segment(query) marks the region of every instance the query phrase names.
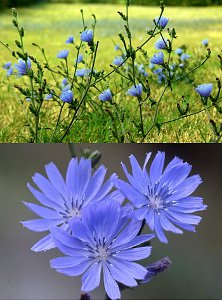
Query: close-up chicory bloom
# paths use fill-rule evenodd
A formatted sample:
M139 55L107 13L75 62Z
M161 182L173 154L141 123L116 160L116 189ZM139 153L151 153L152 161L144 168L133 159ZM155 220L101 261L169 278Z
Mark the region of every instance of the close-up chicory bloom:
M76 70L76 76L81 77L88 76L90 72L90 70L88 69L83 68L81 69Z
M79 55L78 56L76 60L76 63L81 63L83 60L83 54L81 54Z
M52 236L58 249L67 256L55 258L50 261L51 267L63 274L70 276L77 276L82 275L82 285L81 290L88 293L96 288L100 285L101 275L103 276L103 281L106 293L110 299L121 299L120 289L117 282L129 287L134 287L138 285L137 280L143 280L147 274L147 270L141 265L135 262L149 257L151 250L151 246L137 246L148 241L155 236L151 234L145 234L137 235L141 227L141 221L131 220L127 217L123 217L121 211L121 205L113 199L109 199L99 203L85 207L82 211L82 220L75 220L71 229L72 235L59 228L52 228Z
M67 58L69 54L69 50L62 50L57 54L57 58L64 59L66 59Z
M167 48L167 42L168 40L164 38L164 40L161 36L155 43L156 44L154 44L156 49L159 50L161 50Z
M74 42L74 36L69 36L67 40L66 39L66 44L73 44Z
M81 41L86 42L90 44L93 40L93 31L90 29L86 30L81 33Z
M162 65L164 62L164 56L163 52L157 52L157 53L153 55L153 56L150 60L151 63L154 64Z
M64 102L71 103L73 100L73 93L70 89L66 88L65 87L62 91L61 96L60 94L60 99Z
M204 39L204 41L203 39L201 43L205 46L207 47L209 43L209 40L208 39Z
M162 16L160 17L161 18L157 17L153 20L155 20L155 22L159 28L164 29L168 23L169 20L170 19Z
M129 89L128 88L127 94L135 97L140 97L142 94L143 88L141 83L137 84Z
M113 64L118 66L122 64L123 62L123 58L120 56L116 57L113 61Z
M177 48L175 51L176 54L180 56L183 52L183 49L181 48Z
M28 74L28 70L32 69L31 68L31 61L29 57L27 60L27 62L26 62L22 59L18 59L18 64L15 64L14 67L18 72L18 75L19 77L24 76Z
M185 53L183 53L180 57L181 62L182 61L185 61L191 57L189 54Z
M90 203L95 203L102 200L109 193L113 186L112 180L116 175L114 174L104 183L106 173L106 169L102 164L94 173L92 167L92 163L90 159L81 158L79 161L77 158L72 158L68 166L65 180L56 166L53 162L50 163L45 166L45 168L48 179L37 172L32 178L39 190L36 189L28 183L27 187L41 205L24 202L26 206L40 217L39 219L30 220L21 222L23 226L33 231L40 232L48 231L54 226L58 225L65 230L69 230L69 226L75 218L80 218L82 209ZM36 252L48 250L55 247L53 240L51 238L51 234L47 234L32 247L32 250Z
M104 91L99 95L99 100L104 101L111 101L112 99L112 94L110 90L111 89L108 89Z
M12 64L11 62L7 62L3 64L3 69L8 70L6 69L11 69L9 68L13 65Z
M203 97L207 97L210 96L211 92L212 94L213 84L209 83L208 84L204 84L198 85L196 89L195 89L198 94Z
M191 214L200 211L205 210L207 206L203 204L203 200L201 197L191 196L202 181L199 175L188 176L192 169L191 165L176 156L164 169L165 156L165 152L158 152L152 162L148 172L147 165L152 153L147 153L142 169L134 156L130 155L130 161L132 169L132 175L128 173L126 166L122 164L123 170L129 182L129 183L119 179L115 179L115 185L126 198L134 205L135 209L131 214L131 217L140 220L145 220L151 230L155 232L159 240L164 243L168 243L164 230L172 232L176 234L182 234L183 232L179 227L186 230L195 232L195 225L198 225L201 220L200 216Z

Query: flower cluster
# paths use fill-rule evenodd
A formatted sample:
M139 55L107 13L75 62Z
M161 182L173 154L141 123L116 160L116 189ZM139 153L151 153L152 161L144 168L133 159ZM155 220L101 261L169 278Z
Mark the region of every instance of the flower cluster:
M187 163L176 157L164 168L165 153L158 151L148 171L147 166L151 153L147 154L142 169L134 156L130 155L130 161L132 168L132 176L127 170L126 165L121 165L129 182L118 179L116 174L111 175L105 183L106 168L102 165L94 172L92 168L92 163L90 159L83 158L79 160L75 158L71 159L67 169L65 181L54 163L50 163L45 167L47 178L37 173L32 177L39 190L28 184L29 189L41 205L25 202L23 203L41 218L22 222L23 226L33 231L43 232L47 230L48 234L32 247L33 252L44 251L57 247L64 256L52 259L50 263L51 267L60 273L70 276L82 276L82 291L89 292L98 287L102 276L106 293L110 299L117 299L121 298L119 283L127 287L133 287L150 281L152 277L166 269L171 263L168 257L144 267L136 261L150 257L151 247L148 242L156 236L161 242L168 243L164 231L170 231L181 235L183 229L190 231L195 231L195 227L202 219L192 213L206 209L202 198L190 196L201 182L199 174L188 177L192 167ZM144 224L144 220L152 232L148 234L142 234ZM130 201L125 203L124 199Z

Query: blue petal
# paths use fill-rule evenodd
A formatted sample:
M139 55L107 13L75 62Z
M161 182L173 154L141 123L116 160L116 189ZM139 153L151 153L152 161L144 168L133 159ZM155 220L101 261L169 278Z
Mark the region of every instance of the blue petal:
M35 252L47 251L48 250L52 249L56 247L51 235L52 234L49 234L47 235L41 239L36 243L32 246L31 250Z
M178 199L186 197L193 193L194 191L199 185L202 181L199 175L194 175L184 180L181 184L177 186L176 190L171 196L167 198L168 201L172 200L173 201L178 200Z
M101 200L109 193L112 188L113 188L114 184L113 182L116 177L117 177L116 174L113 174L102 186L98 192L95 196L94 199L96 199L96 201L100 201Z
M77 249L81 249L83 248L83 244L80 240L76 238L71 236L68 232L57 227L53 228L52 228L51 232L52 232L53 239L55 239L57 240L64 245L68 247Z
M140 222L136 220L132 220L120 233L115 239L112 244L112 248L114 248L118 246L123 245L127 243L133 239L138 233L141 227L141 222Z
M28 203L23 201L24 204L31 210L39 216L43 218L50 219L55 219L60 217L58 213L55 211L48 208L42 207L42 206L31 203Z
M149 210L145 218L146 220L146 222L152 231L154 231L154 213L153 209L149 209Z
M158 151L158 152L155 157L151 165L150 170L150 179L153 184L157 183L159 180L163 170L165 158L165 153L163 152Z
M79 239L83 241L88 242L92 244L94 244L94 240L92 234L89 230L88 227L79 220L78 219L73 222L72 231L75 236Z
M111 264L107 264L107 266L113 278L117 281L127 286L132 287L137 286L137 282L136 281L133 277L128 274L126 275L121 268L118 268L118 267Z
M104 278L104 282L105 290L110 299L120 299L121 297L119 288L116 282L113 278L110 272L106 266L105 264L103 268Z
M75 195L76 192L78 188L78 160L76 158L72 158L70 162L69 163L67 170L66 177L66 184L68 189L71 194L71 195Z
M133 211L130 215L132 218L137 220L142 221L146 216L149 210L147 206L144 206L140 208Z
M27 186L30 191L34 196L41 204L49 207L52 208L59 210L61 210L61 208L63 207L58 204L48 199L48 197L41 192L32 187L31 184L28 183Z
M132 168L132 175L134 178L134 180L139 181L143 180L143 172L137 160L134 155L130 155L130 161Z
M176 157L172 160L171 160L169 164L168 163L163 173L164 174L170 170L168 169L170 169L175 166L179 164L183 163L183 160L177 157Z
M141 260L150 256L151 251L151 247L147 246L149 247L139 247L132 249L128 249L121 251L121 250L115 254L113 254L113 256L124 260L131 261Z
M162 227L160 223L160 215L157 213L155 213L154 216L154 223L155 231L159 240L164 243L168 243L168 241L165 235Z
M48 164L45 167L47 175L50 181L53 185L56 190L57 188L57 190L60 194L65 195L67 196L67 192L65 182L61 174L56 165L52 162Z
M163 184L174 189L186 179L190 172L192 167L188 164L186 163L182 163L184 164L180 164L173 167L166 172L164 174L161 178L160 182L159 187L162 187Z
M61 223L61 219L33 219L35 220L22 221L20 222L24 225L23 226L33 231L40 232L48 230L52 227Z
M124 244L120 244L120 242L117 246L113 243L115 245L111 245L114 247L110 248L114 251L118 251L131 248L138 245L142 243L150 240L155 237L155 234L145 234L134 237L132 240Z
M168 211L168 215L169 214L179 221L185 224L198 225L202 218L199 216L194 215L190 214L186 214L169 209Z
M160 215L160 223L164 230L174 232L172 233L181 234L183 233L183 231L174 226L165 216L162 212Z
M77 249L73 247L69 247L60 242L59 240L55 239L54 240L56 247L58 247L61 252L78 260L79 259L83 258L87 258L89 254L89 252L90 251L77 248Z
M120 204L122 204L125 198L123 194L118 190L116 190L108 194L105 198L107 201L116 201Z
M89 258L86 262L78 264L78 265L68 268L58 268L55 270L66 275L71 276L78 276L85 272L90 265L92 264L92 260L90 259Z
M105 176L106 172L106 168L102 165L96 171L91 178L89 183L86 189L85 194L85 198L87 201L88 202L92 199L93 199L100 189L104 181Z
M129 184L119 179L117 179L116 181L115 179L115 184L118 189L120 189L121 193L134 204L134 206L138 208L142 206L143 205L148 204L148 201L146 197L139 192Z
M55 258L51 260L50 259L50 264L51 268L57 269L64 268L68 268L76 266L83 263L88 262L89 259L85 257L78 257L78 259L77 259L73 257L57 257L59 258Z
M125 174L127 178L130 183L136 190L140 191L140 192L144 190L145 183L143 184L144 183L140 180L142 179L138 180L128 173L126 166L122 163L122 167Z
M102 263L100 262L98 263L93 263L83 275L82 278L82 291L84 291L88 292L94 289L99 286L100 280Z
M208 205L203 205L191 207L191 206L189 203L190 207L178 206L171 207L170 211L171 209L171 211L175 211L183 213L194 213L194 212L206 210L207 206Z
M113 258L109 261L116 267L122 269L123 274L126 276L128 275L136 279L143 279L145 276L147 272L147 270L142 266L136 263L128 261L125 261L121 259L115 258Z
M46 196L51 201L59 204L59 206L63 207L64 205L64 200L61 196L53 186L50 181L48 181L45 177L40 174L36 173L32 178L35 183Z
M188 231L195 232L196 230L195 231L195 226L193 225L183 223L179 221L172 216L167 212L165 212L166 216L171 222L180 227Z
M87 187L89 183L91 176L92 167L91 164L92 164L90 159L81 158L79 162L79 172L78 177L79 177L78 181L78 185L77 189L79 197L82 198L83 193L84 194ZM77 176L77 174L74 175Z

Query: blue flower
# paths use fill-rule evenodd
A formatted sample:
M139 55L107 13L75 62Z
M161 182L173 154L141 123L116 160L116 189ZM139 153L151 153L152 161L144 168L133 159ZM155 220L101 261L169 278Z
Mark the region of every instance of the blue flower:
M190 55L186 53L183 53L180 57L181 61L184 61L190 58Z
M99 100L104 101L108 101L112 100L112 94L110 90L111 89L108 89L104 91L99 95Z
M155 44L155 48L159 50L167 48L167 39L160 37L155 43L154 46Z
M81 63L83 60L83 54L81 54L79 55L78 56L76 60L76 63Z
M206 84L198 85L196 89L195 89L200 96L206 97L210 96L211 92L212 94L213 84L209 83L210 84Z
M62 50L57 54L57 58L64 59L66 59L67 58L69 54L69 50Z
M122 64L123 63L123 59L120 55L119 57L117 57L113 60L113 64L117 65L118 66Z
M115 45L114 50L117 51L121 49L119 45Z
M121 299L120 291L117 281L126 286L132 287L137 286L137 280L144 279L147 271L144 267L134 261L146 258L151 254L151 247L147 246L143 247L135 247L146 241L150 240L154 236L147 234L137 235L141 227L141 222L133 220L129 221L129 217L123 217L121 211L121 205L113 199L109 199L89 206L82 210L82 220L76 220L73 224L72 235L58 228L52 228L52 235L56 245L66 256L55 258L50 261L51 267L55 269L59 272L69 276L77 276L82 275L82 290L89 292L93 290L100 285L101 272L102 273L105 290L110 299Z
M74 36L69 36L67 40L66 39L66 44L70 44L74 43Z
M10 62L6 62L5 64L4 62L3 69L6 69L7 70L8 68L9 70L12 65L12 63Z
M60 95L60 99L64 102L70 103L71 101L72 103L73 97L73 92L69 89L66 88L62 90L62 94Z
M92 169L91 160L82 158L78 162L78 158L72 158L69 164L66 175L66 179L65 181L54 163L51 163L45 166L46 172L48 179L41 175L36 173L32 179L41 191L34 188L28 183L27 187L35 197L43 206L32 203L23 203L41 218L22 222L25 227L33 231L41 232L50 230L54 226L58 225L65 230L69 230L69 223L73 221L76 218L81 217L82 208L90 203L94 203L101 200L109 193L113 186L112 180L116 175L112 175L105 184L103 184L106 173L106 168L102 165L92 174ZM54 243L51 238L51 234L48 234L36 243L32 248L32 250L37 252L50 249L55 247Z
M128 88L127 94L135 97L138 97L142 95L143 88L141 83L140 83L138 84L137 84L131 88L129 90Z
M93 31L90 29L86 30L81 33L81 41L89 43L91 43L93 39Z
M205 46L207 47L209 43L209 40L208 39L204 39L204 41L203 39L201 43Z
M157 17L154 19L156 23L159 28L164 29L168 23L169 19L165 17L161 16L160 18L158 17Z
M157 52L157 53L153 55L153 56L150 60L151 63L154 64L162 65L164 62L164 56L163 52Z
M47 94L45 97L45 100L48 100L53 99L53 95L50 93L51 94Z
M7 71L6 76L8 77L12 75L13 73L13 67L10 67Z
M65 77L62 81L61 85L64 86L68 85L68 79L66 78Z
M83 69L78 69L76 72L76 76L82 77L87 76L89 75L90 71L89 69L81 68Z
M175 51L175 52L177 55L181 55L183 53L183 49L179 48L178 47Z
M18 64L15 64L14 66L15 68L18 72L18 76L20 77L28 74L28 70L31 69L31 62L29 58L28 59L26 63L24 60L20 59L18 59Z
M135 208L134 212L130 216L140 221L144 219L152 231L156 232L157 236L162 243L167 243L167 239L165 235L164 230L179 234L184 233L177 227L190 231L195 231L195 226L200 222L201 217L191 214L206 209L207 205L203 205L203 199L199 197L190 196L202 181L199 175L188 176L191 170L191 165L176 157L164 168L165 152L158 152L155 157L150 167L150 172L147 171L146 166L152 153L147 154L143 167L141 168L135 157L131 154L130 159L132 170L132 175L129 174L125 165L122 166L129 183L116 179L115 184L123 195L131 201Z

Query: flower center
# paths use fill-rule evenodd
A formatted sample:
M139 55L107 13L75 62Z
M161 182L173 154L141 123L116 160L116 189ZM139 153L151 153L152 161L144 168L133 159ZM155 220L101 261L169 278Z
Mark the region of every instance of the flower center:
M163 208L163 203L161 199L157 196L149 196L149 206L154 209L157 210Z
M107 250L102 247L98 247L98 249L96 251L96 255L99 259L103 261L107 260L108 257Z
M79 209L75 207L69 211L69 215L68 213L67 216L69 218L77 217L81 217L81 213Z

